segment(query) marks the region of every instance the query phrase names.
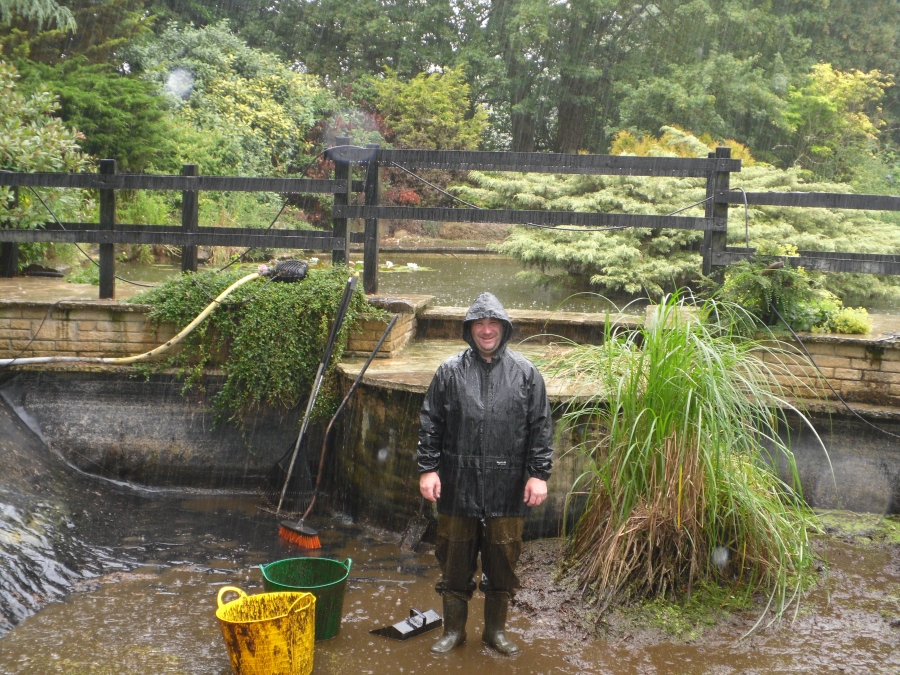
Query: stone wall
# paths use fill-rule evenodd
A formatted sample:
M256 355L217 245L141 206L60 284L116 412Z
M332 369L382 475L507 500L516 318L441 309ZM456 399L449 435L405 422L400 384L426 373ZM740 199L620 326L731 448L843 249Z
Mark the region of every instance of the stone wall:
M0 358L39 356L127 356L141 353L159 346L176 334L177 328L171 325L152 328L147 320L148 305L121 304L111 301L62 301L51 308L53 303L0 300ZM900 342L875 340L857 336L833 335L803 335L803 344L833 388L848 402L900 407ZM465 308L428 307L429 296L375 297L369 299L373 306L400 317L378 355L383 358L394 356L413 339L459 339ZM557 312L512 310L516 341L528 338L532 342L545 343L562 338L581 343L602 343L605 319L603 315ZM799 383L785 374L776 377L797 398L835 398L827 385L798 348L793 355L763 355L776 369L785 368L800 379ZM350 336L347 355L369 355L381 336L389 319L365 317L359 329ZM627 317L618 324L627 331L639 325L634 317Z
M387 326L389 318L382 319L371 317L364 317L358 330L350 335L345 353L349 356L360 355L368 355L373 351ZM413 339L416 333L416 324L415 315L410 313L397 314L398 319L379 352L377 356L381 358L387 358L395 354Z
M900 406L900 343L893 341L878 341L855 336L835 335L803 335L803 345L817 365L821 375L809 362L805 355L794 343L796 351L793 355L764 353L762 358L776 370L786 368L791 374L777 375L776 379L795 397L804 399L821 398L836 400L832 388L846 401L883 406Z
M43 356L126 356L141 353L156 347L173 337L177 331L174 326L151 327L146 319L149 306L121 304L111 301L64 301L59 303L0 300L0 358Z
M120 304L114 301L67 301L56 303L0 300L0 358L51 356L119 357L139 354L159 346L174 336L181 327L165 324L157 328L152 327L146 317L150 306L137 304ZM415 336L416 324L412 306L395 305L399 319L380 352L380 356L388 357L397 352ZM351 335L347 351L367 354L372 351L387 325L388 319L365 318L359 330Z
M347 356L368 356L374 349L382 335L392 315L398 315L397 322L379 352L378 357L385 358L393 356L417 336L417 315L424 311L433 296L405 295L407 296L368 296L369 304L388 313L385 318L364 317L359 329L350 335L346 351Z

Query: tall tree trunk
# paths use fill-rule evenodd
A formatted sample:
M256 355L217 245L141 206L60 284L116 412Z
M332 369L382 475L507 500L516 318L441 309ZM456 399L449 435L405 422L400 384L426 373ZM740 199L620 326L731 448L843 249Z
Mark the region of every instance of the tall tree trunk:
M518 4L518 0L493 0L487 33L494 35L494 43L500 45L500 52L506 65L505 79L510 113L511 150L519 152L532 152L535 146L535 121L533 113L522 108L521 104L527 102L532 93L532 77L522 60L521 47L518 43L518 27L511 24L511 16Z
M557 132L554 147L555 151L563 153L575 153L584 148L584 139L589 123L589 116L593 111L593 107L583 99L588 83L582 78L563 75L561 79L559 91L558 116Z

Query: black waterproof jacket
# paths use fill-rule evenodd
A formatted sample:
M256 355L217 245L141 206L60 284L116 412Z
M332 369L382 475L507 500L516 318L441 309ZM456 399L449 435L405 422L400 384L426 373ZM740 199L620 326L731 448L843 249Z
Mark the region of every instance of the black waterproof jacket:
M521 355L505 348L512 334L512 325L501 303L491 293L482 293L469 308L463 324L463 338L471 347L446 360L438 369L426 395L420 414L418 465L420 473L437 471L441 481L441 496L437 504L438 512L449 515L479 517L525 516L524 489L529 476L548 480L552 466L552 434L550 410L543 378L531 362ZM471 323L480 318L497 318L505 324L501 345L489 364L478 353L471 332Z

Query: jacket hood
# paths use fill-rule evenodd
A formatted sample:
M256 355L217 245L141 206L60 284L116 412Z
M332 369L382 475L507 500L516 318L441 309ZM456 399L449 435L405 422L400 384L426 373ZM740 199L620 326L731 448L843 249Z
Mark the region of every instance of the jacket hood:
M484 292L479 295L468 309L463 323L462 336L464 340L471 348L477 352L477 348L472 337L471 326L473 322L480 319L491 318L498 319L505 325L498 352L502 351L512 337L513 327L508 315L500 301L492 293Z

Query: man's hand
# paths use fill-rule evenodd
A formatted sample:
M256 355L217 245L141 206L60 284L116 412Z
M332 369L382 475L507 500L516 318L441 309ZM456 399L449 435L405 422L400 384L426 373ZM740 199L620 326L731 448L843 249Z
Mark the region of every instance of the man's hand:
M531 477L526 484L524 494L524 502L530 507L540 505L546 498L548 491L546 481L540 479L535 477Z
M437 472L420 473L420 492L424 498L432 502L436 502L441 493L441 484L439 476Z

